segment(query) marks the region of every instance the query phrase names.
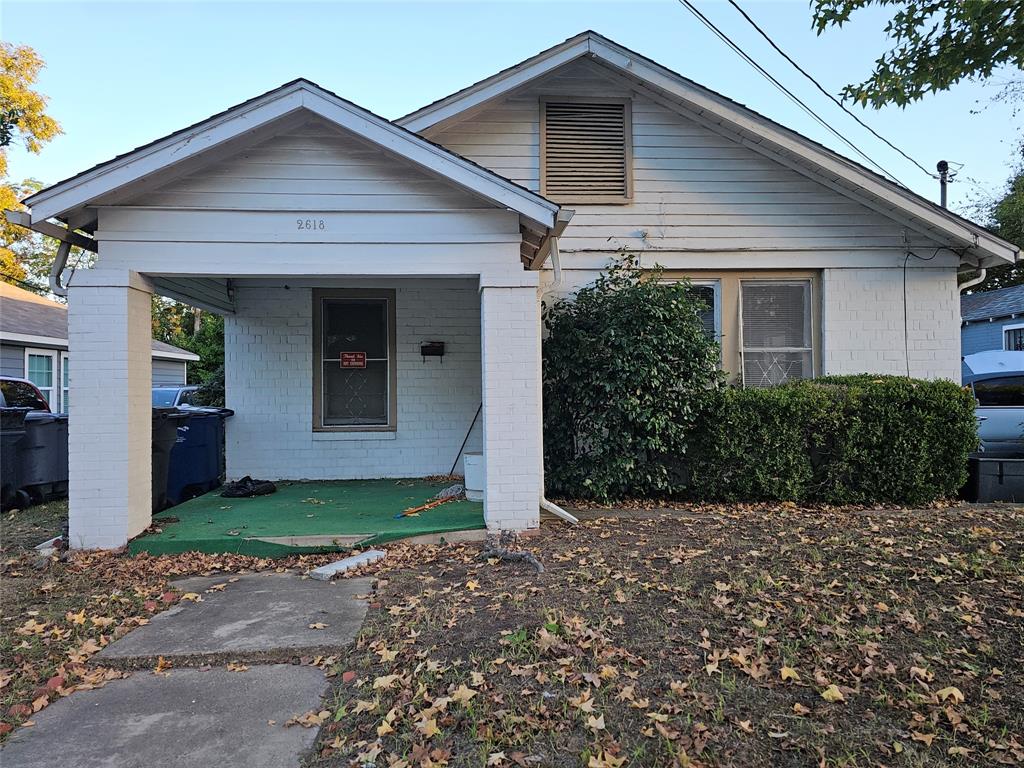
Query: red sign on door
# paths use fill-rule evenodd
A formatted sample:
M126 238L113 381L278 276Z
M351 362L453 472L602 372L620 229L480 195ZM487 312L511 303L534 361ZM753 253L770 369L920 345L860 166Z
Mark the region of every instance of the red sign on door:
M342 352L340 355L340 368L366 368L366 352Z

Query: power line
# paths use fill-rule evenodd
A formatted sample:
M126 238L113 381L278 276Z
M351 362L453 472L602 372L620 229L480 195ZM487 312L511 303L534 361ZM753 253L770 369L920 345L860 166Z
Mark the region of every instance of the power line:
M706 17L688 0L677 0L723 42L742 58L760 74L822 126L881 172L901 186L906 187L897 177L874 160L820 116L810 107L781 83L744 51Z
M761 28L735 0L727 0L771 46L778 53L811 82L816 88L873 135L914 165L930 177L935 178L935 174L930 171L900 148L879 133L852 111L843 103L822 86L820 82L795 61L775 43L773 39Z

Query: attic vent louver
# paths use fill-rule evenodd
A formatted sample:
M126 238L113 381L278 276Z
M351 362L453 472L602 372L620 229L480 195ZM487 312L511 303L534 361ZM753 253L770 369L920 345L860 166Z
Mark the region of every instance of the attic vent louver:
M630 154L631 134L628 103L621 101L586 102L576 101L545 101L542 106L542 193L557 202L628 202L630 195Z

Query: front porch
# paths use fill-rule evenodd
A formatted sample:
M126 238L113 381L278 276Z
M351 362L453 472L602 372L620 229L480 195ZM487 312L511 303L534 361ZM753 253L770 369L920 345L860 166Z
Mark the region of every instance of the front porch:
M129 542L129 553L171 554L193 551L215 554L226 553L268 557L337 551L358 547L375 546L394 540L430 537L430 541L481 537L485 528L483 504L460 499L412 515L400 516L404 510L422 505L451 482L416 479L317 482L282 482L275 494L251 498L222 498L216 490L177 506L154 517L154 530Z

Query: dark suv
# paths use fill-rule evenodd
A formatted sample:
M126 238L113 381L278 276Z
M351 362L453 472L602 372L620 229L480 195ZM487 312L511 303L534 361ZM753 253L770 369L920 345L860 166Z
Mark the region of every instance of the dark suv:
M0 377L0 407L27 407L34 411L50 412L50 408L45 398L37 387L29 380L10 377Z

